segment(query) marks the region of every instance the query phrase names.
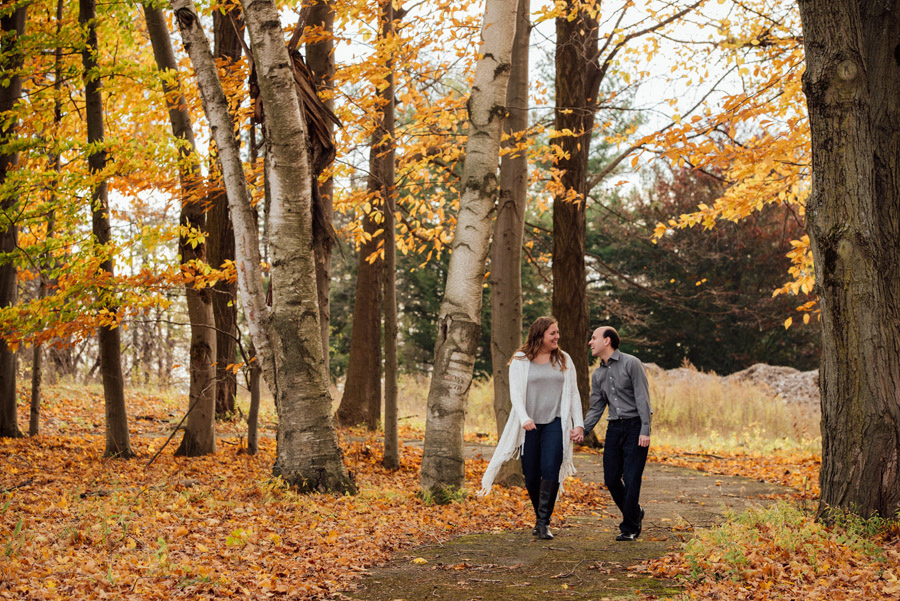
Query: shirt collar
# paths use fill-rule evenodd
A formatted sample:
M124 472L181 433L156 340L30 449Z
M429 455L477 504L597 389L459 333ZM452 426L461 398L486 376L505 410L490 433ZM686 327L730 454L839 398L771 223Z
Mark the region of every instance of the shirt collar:
M608 367L612 361L619 361L621 356L621 354L618 349L615 349L613 353L610 357L605 363L601 361L601 365Z

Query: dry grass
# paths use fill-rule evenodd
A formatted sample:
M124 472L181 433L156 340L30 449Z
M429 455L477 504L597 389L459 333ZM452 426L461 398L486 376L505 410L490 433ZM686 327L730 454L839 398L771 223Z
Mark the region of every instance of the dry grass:
M749 383L727 382L712 375L681 370L678 374L660 373L650 377L651 402L654 410L653 435L655 444L665 444L684 448L756 451L766 453L781 449L818 451L820 443L819 424L820 418L818 406L786 403L769 392ZM473 382L470 392L466 418L466 437L496 441L493 407L493 379L484 379ZM403 376L399 388L400 422L414 430L424 430L429 378L422 376Z

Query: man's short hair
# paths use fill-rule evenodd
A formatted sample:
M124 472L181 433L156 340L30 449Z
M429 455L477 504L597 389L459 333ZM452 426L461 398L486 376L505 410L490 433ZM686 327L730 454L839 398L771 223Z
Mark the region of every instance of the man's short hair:
M613 348L617 350L619 347L620 339L618 334L616 330L612 327L606 326L602 333L602 337L610 339L610 343Z

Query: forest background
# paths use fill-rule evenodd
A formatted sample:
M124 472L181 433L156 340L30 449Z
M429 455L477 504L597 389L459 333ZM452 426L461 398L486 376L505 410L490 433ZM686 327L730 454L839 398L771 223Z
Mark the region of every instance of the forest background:
M3 217L0 377L3 407L0 434L15 438L26 413L34 440L4 449L6 460L36 472L50 469L42 440L89 459L104 428L106 457L146 457L177 471L160 430L184 433L177 455L229 454L215 443L238 434L238 449L265 455L252 463L253 499L296 502L282 481L301 491L341 490L379 496L385 481L363 473L375 438L347 449L349 426L384 432L385 467L415 472L417 459L397 446L397 387L407 380L406 403L425 408L422 386L431 386L426 414L441 413L441 393L421 377L445 368L440 360L454 249L458 248L472 165L478 67L498 55L479 47L481 7L468 3L289 3L172 3L178 17L161 4L37 1L3 6ZM588 327L606 322L621 329L625 350L667 369L685 364L724 375L759 362L813 369L821 351L805 206L811 190L809 121L800 83L804 62L799 10L791 3L721 0L603 5L591 2L505 3L506 16L529 14L533 28L518 28L509 69L508 112L500 157L528 162L517 174L519 194L501 181L487 204L488 237L495 218L494 247L468 279L482 292L468 310L472 348L463 363L476 378L477 400L494 406L476 430L503 429L502 372L510 350L498 352L496 295L520 287L497 278L509 260L521 272L521 295L507 300L516 340L537 315L556 314L581 377L586 379ZM153 578L206 587L212 579L168 560L169 534L146 543L128 518L121 541L93 535L90 524L64 535L66 545L154 553ZM466 468L427 465L441 439L426 432L421 485L423 502L457 500ZM815 464L817 435L804 418L790 414L791 433L773 426L758 451L804 452ZM277 47L287 42L291 77L272 77L278 63L263 52L264 21L252 6L281 16ZM9 523L6 555L24 566L47 542L23 534L24 520ZM16 479L4 480L5 516L16 516L36 478ZM508 245L500 226L507 195L519 195L518 242ZM743 445L760 422L734 411L729 434ZM227 548L260 544L259 534L241 527L222 537ZM471 388L465 377L444 396L466 398ZM333 591L339 583L312 579L307 592ZM136 588L140 569L107 584ZM502 504L484 509L487 520L517 501L506 495ZM462 423L436 428L462 443ZM709 425L692 410L682 413L699 431ZM271 485L261 473L267 462L281 478ZM309 433L317 443L311 451L295 443ZM714 393L723 410L736 395ZM98 416L97 379L102 383L103 417ZM338 540L337 528L322 533L325 544ZM422 438L421 430L400 426L405 436ZM73 402L73 387L94 403ZM806 495L816 474L802 473ZM277 100L288 97L300 100L286 110ZM279 127L293 122L294 140ZM501 158L481 162L495 172ZM772 400L750 392L760 407ZM703 406L703 393L684 403ZM398 543L379 541L381 554ZM148 436L130 442L129 430ZM236 404L239 387L250 397ZM135 426L135 418L160 427Z

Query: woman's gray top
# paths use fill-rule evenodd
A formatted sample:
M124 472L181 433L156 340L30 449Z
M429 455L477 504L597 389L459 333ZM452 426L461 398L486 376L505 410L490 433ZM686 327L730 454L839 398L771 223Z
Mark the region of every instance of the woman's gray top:
M565 378L560 365L540 364L530 361L526 391L526 412L535 424L544 424L549 423L560 416L560 407L562 391Z

